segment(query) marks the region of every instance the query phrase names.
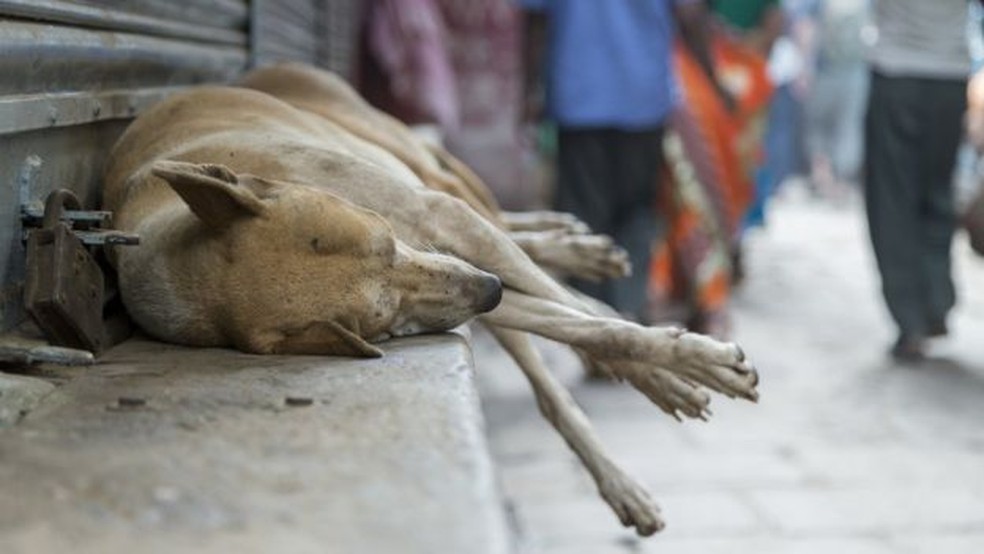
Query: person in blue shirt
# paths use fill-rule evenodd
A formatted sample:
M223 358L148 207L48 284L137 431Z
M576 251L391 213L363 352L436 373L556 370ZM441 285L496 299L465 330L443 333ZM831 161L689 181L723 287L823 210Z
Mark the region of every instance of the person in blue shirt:
M596 232L607 234L628 251L634 269L631 277L606 283L573 282L577 288L613 306L618 312L648 323L646 293L651 246L660 231L654 208L660 167L664 123L679 100L671 56L677 34L692 51L712 80L717 84L707 47L709 30L706 4L701 0L518 0L525 11L524 52L524 116L529 122L544 116L556 124L558 133L556 208L576 214ZM720 83L716 87L729 106L734 103Z

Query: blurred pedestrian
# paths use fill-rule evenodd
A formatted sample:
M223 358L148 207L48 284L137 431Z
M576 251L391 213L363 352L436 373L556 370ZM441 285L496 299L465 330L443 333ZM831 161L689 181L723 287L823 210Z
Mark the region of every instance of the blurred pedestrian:
M835 198L843 195L860 181L863 144L863 125L869 75L865 62L863 37L866 31L868 6L866 0L827 0L818 4L816 12L816 54L813 80L807 104L808 130L807 137L811 167L811 181L817 193Z
M898 359L911 360L923 357L925 338L947 335L947 315L957 300L951 275L950 247L955 225L952 174L961 137L970 62L967 44L968 0L875 0L873 13L877 34L871 54L871 85L865 127L866 164L865 173L865 195L870 234L882 282L883 296L900 333L890 352Z
M579 215L595 232L609 234L628 251L634 269L632 277L607 283L573 283L581 290L609 304L622 313L644 322L648 320L646 295L651 246L660 229L653 214L657 177L663 163L661 153L665 120L679 99L671 59L671 46L677 30L723 98L730 98L715 78L706 44L706 6L699 0L517 0L526 9L525 54L525 80L526 118L532 120L544 113L558 128L558 182L555 201L556 208Z

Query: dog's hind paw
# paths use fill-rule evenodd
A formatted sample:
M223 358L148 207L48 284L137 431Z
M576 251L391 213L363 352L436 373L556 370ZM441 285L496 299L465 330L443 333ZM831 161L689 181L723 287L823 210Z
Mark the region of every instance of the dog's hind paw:
M570 265L570 273L574 276L584 279L596 281L619 278L627 276L631 273L632 269L627 252L606 235L569 235L559 240L571 251L568 257Z
M627 252L616 244L612 238L605 235L587 234L569 234L562 231L554 231L524 242L524 249L542 266L566 276L596 282L608 279L624 277L630 274L632 269Z
M599 492L616 514L624 527L634 527L639 536L649 536L663 529L665 525L660 513L660 509L652 499L646 490L616 467L611 466L599 483Z

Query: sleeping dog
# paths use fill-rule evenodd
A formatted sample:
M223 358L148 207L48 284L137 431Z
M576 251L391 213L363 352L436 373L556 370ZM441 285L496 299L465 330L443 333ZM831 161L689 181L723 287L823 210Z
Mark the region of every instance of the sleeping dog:
M605 308L569 292L529 256L537 250L514 240L509 223L522 220L501 213L485 187L463 165L441 149L420 143L403 125L368 106L336 76L303 66L289 65L260 70L244 78L241 87L203 87L176 94L144 113L129 127L110 154L103 200L120 228L141 234L142 247L112 253L124 302L136 322L155 338L180 344L235 347L246 352L381 356L379 343L390 337L447 330L477 316L516 360L529 379L541 410L588 468L600 492L622 521L646 536L663 527L659 511L647 492L608 458L582 411L547 369L525 333L537 334L573 346L592 364L633 385L669 414L704 418L709 397L703 386L732 397L756 399L757 374L738 347L678 329L640 326L611 316ZM576 221L550 215L524 223L534 228L557 227L552 235L537 235L540 251L564 251L562 237L581 236ZM617 248L597 241L568 241L596 255L591 265L600 277L620 274L626 268ZM553 257L555 264L574 273L588 271L565 257Z

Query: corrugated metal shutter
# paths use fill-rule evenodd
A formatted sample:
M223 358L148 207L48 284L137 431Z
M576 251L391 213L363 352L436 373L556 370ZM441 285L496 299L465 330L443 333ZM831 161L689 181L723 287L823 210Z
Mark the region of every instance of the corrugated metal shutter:
M294 60L317 64L321 57L318 38L325 33L327 24L325 17L325 2L321 0L254 0L253 4L252 57L252 65L258 66L285 60Z
M0 0L0 330L9 328L20 319L24 256L20 238L19 207L25 201L43 199L48 191L61 187L73 189L89 208L97 205L101 172L107 152L130 119L143 108L179 87L197 83L231 80L243 70L248 62L249 40L248 33L249 7L246 0Z
M330 0L328 4L327 16L328 26L328 31L323 38L324 59L322 61L324 66L350 79L354 77L356 53L359 41L359 34L365 14L366 3L361 0Z
M363 0L252 0L253 16L252 40L253 47L251 65L258 66L285 60L303 61L335 71L345 76L351 76L353 57L357 40L357 32L363 8Z

